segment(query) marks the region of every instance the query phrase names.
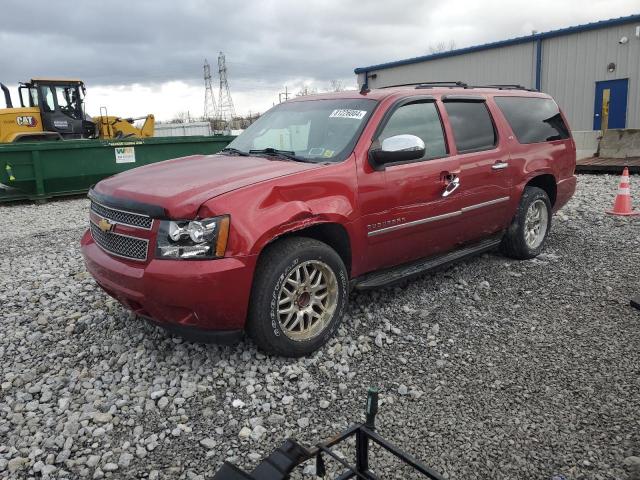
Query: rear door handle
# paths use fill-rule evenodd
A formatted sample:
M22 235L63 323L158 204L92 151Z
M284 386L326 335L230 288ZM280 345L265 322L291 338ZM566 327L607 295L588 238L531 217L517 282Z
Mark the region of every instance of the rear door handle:
M492 165L492 169L495 170L501 170L507 168L508 168L509 164L505 162L497 162Z

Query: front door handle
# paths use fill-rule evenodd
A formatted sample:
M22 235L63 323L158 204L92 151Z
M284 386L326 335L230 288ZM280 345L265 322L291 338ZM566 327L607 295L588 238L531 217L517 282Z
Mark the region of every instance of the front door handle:
M460 180L458 176L452 175L444 190L442 194L442 197L447 197L457 189L460 185Z
M508 168L509 164L506 162L502 162L498 161L492 165L492 169L495 170L500 170Z

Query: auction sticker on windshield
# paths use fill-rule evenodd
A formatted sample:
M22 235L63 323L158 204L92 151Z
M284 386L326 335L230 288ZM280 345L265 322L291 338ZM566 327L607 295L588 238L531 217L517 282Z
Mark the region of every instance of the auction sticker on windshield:
M356 119L360 120L365 116L367 112L363 110L345 109L335 109L329 116L329 118L339 118Z

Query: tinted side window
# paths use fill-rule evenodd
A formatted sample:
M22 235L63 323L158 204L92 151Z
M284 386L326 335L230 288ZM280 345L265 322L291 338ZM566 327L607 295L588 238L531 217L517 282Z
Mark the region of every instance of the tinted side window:
M424 141L426 148L426 152L423 159L429 159L443 157L447 154L443 130L439 115L435 103L431 102L424 102L404 105L395 110L389 119L378 139L381 141L392 136L402 134L409 134L417 136Z
M495 97L494 99L510 125L520 144L526 144L565 139L570 137L569 130L562 118L555 102L550 99L527 97Z
M485 102L477 102L452 101L444 103L454 135L457 148L460 153L488 150L494 148L496 141L496 135L492 120L486 106Z

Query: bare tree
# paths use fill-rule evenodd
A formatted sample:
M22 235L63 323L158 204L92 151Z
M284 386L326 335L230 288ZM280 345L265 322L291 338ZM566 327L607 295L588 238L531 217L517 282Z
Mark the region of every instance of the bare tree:
M298 96L303 96L312 95L318 93L317 89L306 85L295 95Z
M449 42L442 41L435 44L428 46L428 50L430 54L442 53L447 51L451 51L455 49L456 45L454 40L450 40Z
M177 112L173 118L166 123L170 123L179 124L185 123L189 123L191 120L190 113L187 111L183 111L181 112Z
M345 90L344 85L342 80L334 79L330 81L330 91L336 92L340 92Z

